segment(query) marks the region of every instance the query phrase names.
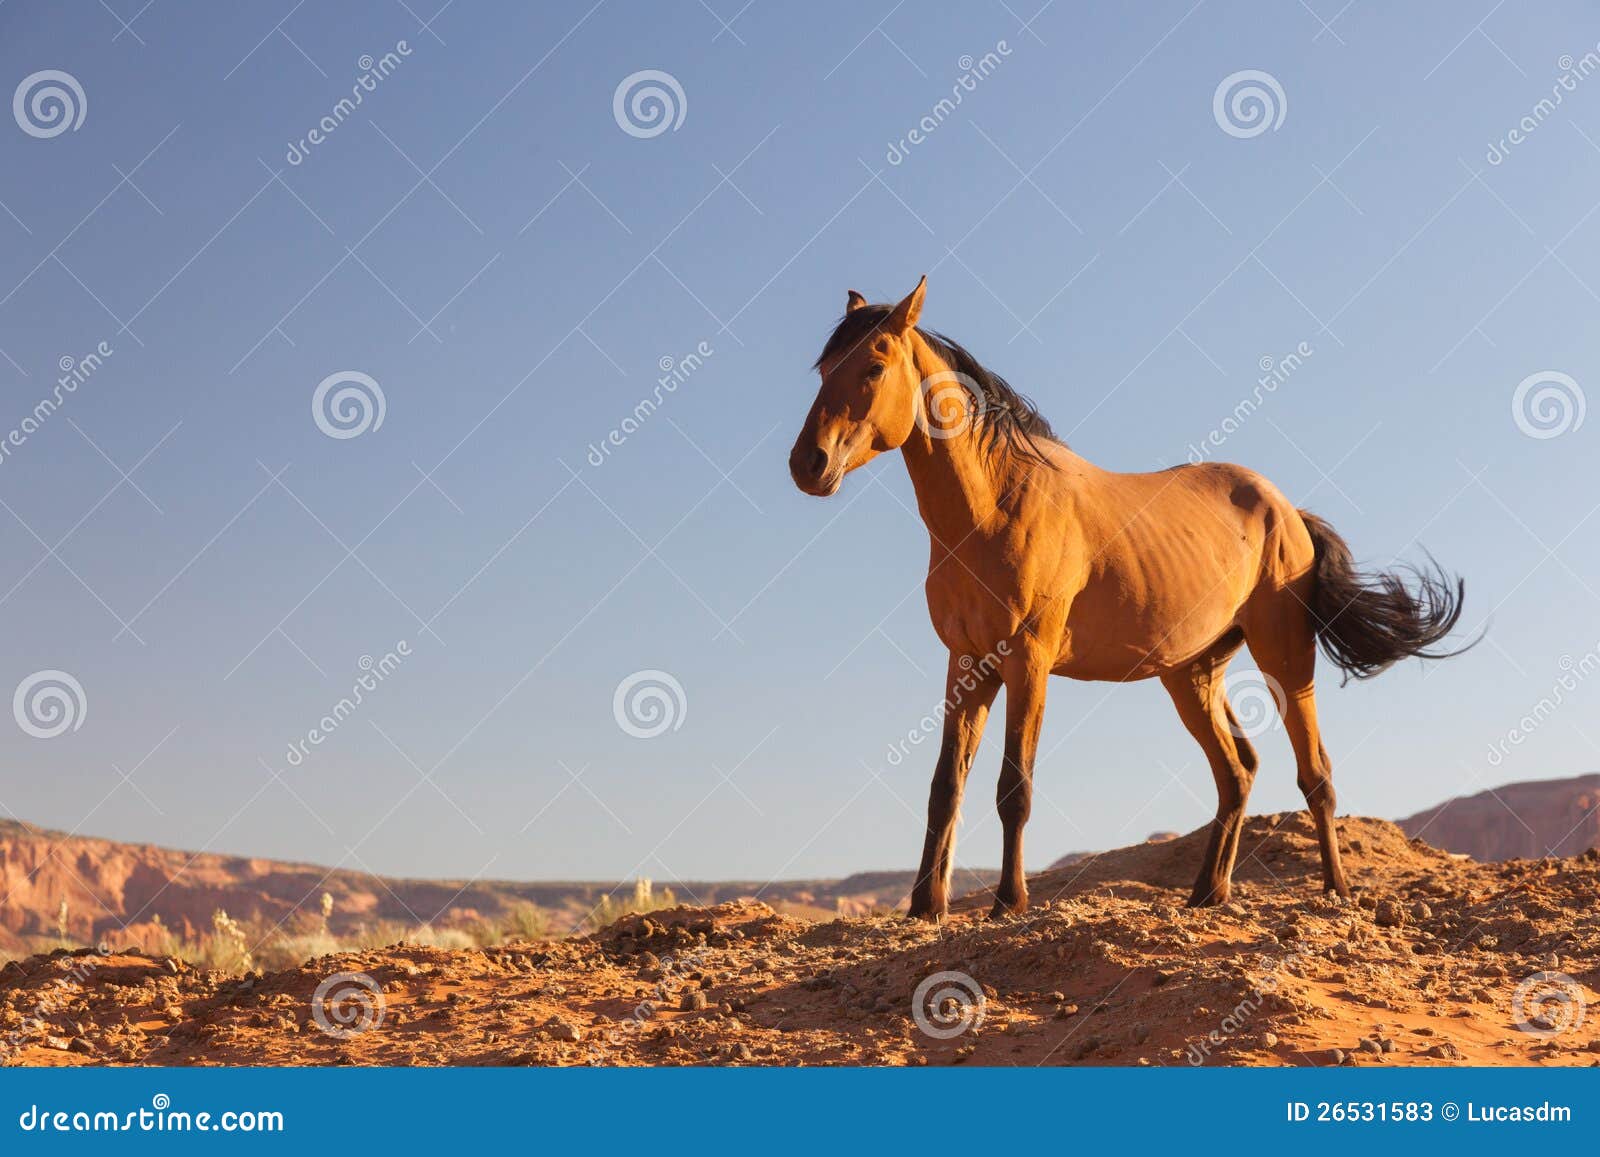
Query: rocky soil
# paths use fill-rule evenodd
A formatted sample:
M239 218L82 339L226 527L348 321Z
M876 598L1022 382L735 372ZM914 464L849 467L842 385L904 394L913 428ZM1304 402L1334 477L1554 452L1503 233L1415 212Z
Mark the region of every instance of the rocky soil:
M281 972L232 977L128 950L33 956L0 972L0 1059L9 1064L766 1065L1126 1064L1131 1065L1600 1065L1600 1007L1584 1016L1600 985L1600 855L1482 865L1409 840L1392 823L1354 818L1341 821L1356 898L1347 904L1319 896L1316 848L1309 820L1297 813L1252 818L1245 833L1233 901L1211 911L1182 909L1205 832L1099 855L1032 878L1033 909L1024 916L990 923L985 894L969 896L940 928L889 916L804 923L751 900L630 916L593 936L469 951L403 946L320 958Z

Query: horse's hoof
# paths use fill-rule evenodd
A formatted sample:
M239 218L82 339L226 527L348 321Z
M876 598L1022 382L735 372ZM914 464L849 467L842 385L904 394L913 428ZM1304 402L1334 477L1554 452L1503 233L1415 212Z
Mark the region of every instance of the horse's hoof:
M925 922L937 925L943 923L946 917L946 910L920 907L909 910L906 914L908 919Z
M991 921L1001 921L1021 914L1026 911L1027 905L1026 899L1014 905L1009 905L997 898L987 917Z
M1202 891L1196 890L1185 904L1189 909L1215 907L1227 902L1230 893L1226 891Z

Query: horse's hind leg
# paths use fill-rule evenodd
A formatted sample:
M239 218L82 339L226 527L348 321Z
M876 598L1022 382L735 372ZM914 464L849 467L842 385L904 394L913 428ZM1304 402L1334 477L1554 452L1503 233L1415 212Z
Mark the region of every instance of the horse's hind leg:
M1282 692L1282 717L1297 760L1297 780L1315 824L1320 848L1324 890L1346 897L1351 894L1342 869L1335 816L1336 798L1331 775L1331 763L1320 738L1314 692L1315 635L1302 603L1293 598L1286 598L1277 622L1262 631L1252 628L1248 645L1262 672L1278 682Z
M1201 869L1188 903L1194 907L1214 905L1226 901L1231 891L1231 877L1245 816L1245 806L1258 764L1257 754L1243 735L1223 690L1222 673L1241 642L1236 632L1188 667L1167 673L1162 678L1184 724L1204 750L1218 789L1218 808Z

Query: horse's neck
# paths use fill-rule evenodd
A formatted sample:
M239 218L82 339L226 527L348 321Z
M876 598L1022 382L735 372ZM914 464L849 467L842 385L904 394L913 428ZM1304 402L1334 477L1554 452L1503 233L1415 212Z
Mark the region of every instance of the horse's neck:
M996 510L998 495L997 483L977 442L977 433L971 428L942 438L918 426L901 448L923 520L934 540L952 549L990 519ZM918 370L923 380L950 367L919 342Z

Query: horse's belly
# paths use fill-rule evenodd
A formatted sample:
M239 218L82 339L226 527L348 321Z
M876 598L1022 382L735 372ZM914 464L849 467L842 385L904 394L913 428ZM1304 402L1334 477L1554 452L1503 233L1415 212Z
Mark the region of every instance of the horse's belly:
M1242 599L1212 599L1203 607L1191 602L1180 608L1164 605L1131 606L1121 600L1116 607L1096 607L1093 600L1079 599L1070 615L1054 673L1077 679L1103 681L1131 681L1153 677L1191 661L1234 625Z

